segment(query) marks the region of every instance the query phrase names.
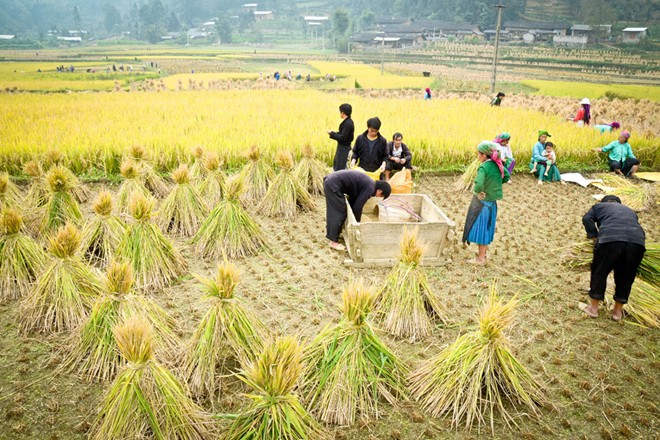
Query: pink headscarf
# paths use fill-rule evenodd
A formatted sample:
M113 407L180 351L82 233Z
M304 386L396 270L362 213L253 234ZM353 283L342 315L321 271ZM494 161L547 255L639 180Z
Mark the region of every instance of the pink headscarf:
M496 144L490 141L482 141L477 147L478 151L487 156L498 166L502 179L504 176L504 167L502 161L499 157L499 153Z

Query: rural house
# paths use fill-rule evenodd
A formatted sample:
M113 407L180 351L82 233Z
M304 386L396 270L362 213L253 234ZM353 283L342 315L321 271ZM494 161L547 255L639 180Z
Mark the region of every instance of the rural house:
M623 38L622 42L627 43L637 43L647 36L647 29L649 28L643 27L637 27L639 28L631 27L623 29Z

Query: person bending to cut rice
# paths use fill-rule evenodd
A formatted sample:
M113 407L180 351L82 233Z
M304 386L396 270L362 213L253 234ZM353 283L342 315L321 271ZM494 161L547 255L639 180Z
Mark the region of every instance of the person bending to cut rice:
M498 153L497 144L489 141L483 141L477 146L478 158L481 164L478 169L474 184L474 194L466 217L465 226L461 242L469 244L475 242L478 246L477 258L467 261L472 264L483 265L487 264L487 250L494 237L497 213L497 200L501 200L503 196L502 184L510 179L509 173L504 167Z
M621 203L620 199L613 195L606 195L600 202L595 204L583 217L583 222L588 238L595 240L591 270L590 291L589 289L590 305L580 303L580 309L589 316L593 318L597 318L599 305L604 298L609 273L613 271L615 287L614 299L615 303L612 312L612 319L619 322L622 318L623 306L627 303L636 274L645 252L645 233L638 221L638 217L634 211Z
M345 246L337 242L347 216L346 197L355 217L358 223L361 219L363 207L371 197L381 197L386 200L391 192L390 184L385 181L375 181L370 177L362 172L355 170L340 170L324 177L324 190L326 201L326 229L330 247L336 250L345 250Z

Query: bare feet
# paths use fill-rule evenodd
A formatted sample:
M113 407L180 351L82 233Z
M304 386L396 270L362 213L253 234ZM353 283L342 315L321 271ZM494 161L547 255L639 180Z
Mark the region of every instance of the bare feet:
M329 242L329 246L333 249L338 251L342 251L346 250L346 247L342 244L337 242L331 241Z
M598 316L598 308L591 305L589 305L582 303L578 303L578 308L591 318L597 318Z
M543 183L543 181L542 180L538 180L538 185L542 185Z

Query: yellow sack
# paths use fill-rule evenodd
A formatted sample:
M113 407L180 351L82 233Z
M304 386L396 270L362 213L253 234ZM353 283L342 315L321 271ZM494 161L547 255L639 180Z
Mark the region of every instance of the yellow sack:
M394 175L389 181L391 188L391 194L408 194L412 193L413 182L410 169L405 168Z
M361 172L372 178L375 181L380 180L380 176L381 172L379 169L373 172L369 172L360 167L354 167L353 169Z

